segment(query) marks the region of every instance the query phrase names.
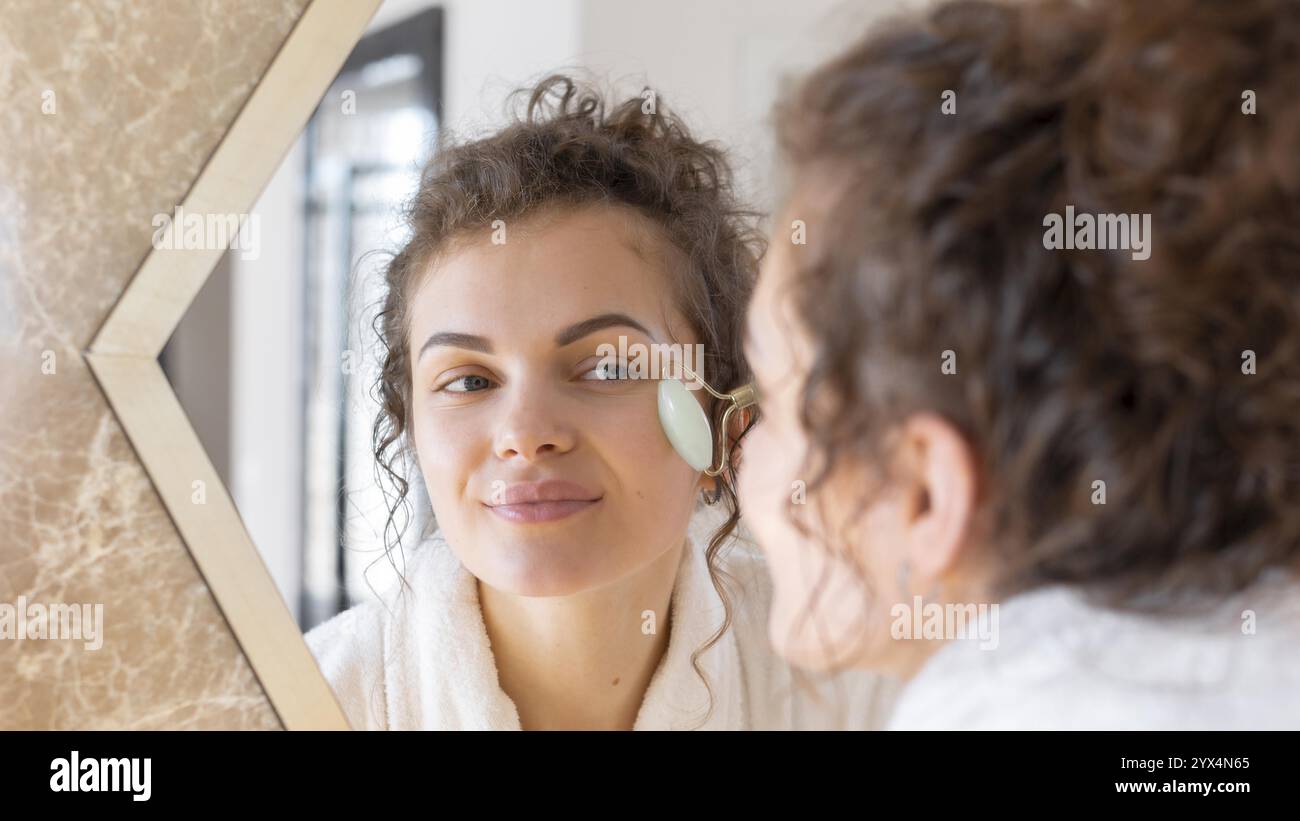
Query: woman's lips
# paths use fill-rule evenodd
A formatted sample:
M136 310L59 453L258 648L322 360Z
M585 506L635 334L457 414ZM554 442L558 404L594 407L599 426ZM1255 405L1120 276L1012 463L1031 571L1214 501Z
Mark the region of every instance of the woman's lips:
M489 506L490 510L502 519L517 523L532 523L553 521L562 519L598 504L600 499L593 500L573 500L538 502Z
M574 482L553 479L537 482L525 482L508 486L501 498L501 503L485 505L495 514L506 521L518 523L530 523L554 521L568 517L598 504L604 497Z

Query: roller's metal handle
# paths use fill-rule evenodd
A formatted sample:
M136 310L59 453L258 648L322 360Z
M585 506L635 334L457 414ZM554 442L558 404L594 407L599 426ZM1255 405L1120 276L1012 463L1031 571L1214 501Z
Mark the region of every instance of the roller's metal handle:
M718 392L688 367L683 365L683 370L693 380L698 381L713 397L729 402L717 434L718 447L721 454L721 462L717 468L709 467L704 471L707 476L715 477L724 472L728 464L729 451L726 446L726 433L731 414L738 409L744 409L757 404L758 400L757 387L751 382L725 394Z

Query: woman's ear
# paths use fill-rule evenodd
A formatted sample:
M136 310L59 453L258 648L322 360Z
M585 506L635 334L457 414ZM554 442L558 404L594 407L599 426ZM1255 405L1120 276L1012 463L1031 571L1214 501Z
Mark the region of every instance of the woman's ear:
M707 475L706 473L701 472L698 484L697 489L703 492L711 497L712 493L716 490L716 479Z
M729 461L739 471L743 452L743 440L738 439L749 425L753 417L752 408L745 408L733 412L732 417L729 423L728 441L733 443L730 448Z
M728 434L724 441L728 449L727 457L729 466L739 470L741 462L742 450L741 442L736 441L748 425L751 418L751 410L747 408L734 412L728 422ZM718 479L702 473L700 479L698 488L710 496L718 491ZM716 464L720 454L715 454L714 464Z
M973 450L964 435L946 419L932 412L912 416L904 424L900 441L907 484L905 489L907 502L902 523L907 558L917 577L933 579L943 575L956 565L964 548L969 544L975 510L978 482L976 461Z
M748 426L753 416L752 408L745 408L733 412L728 422L728 434L724 440L728 448L728 464L739 470L741 462L742 450L742 445L737 439ZM702 473L699 480L698 489L711 495L717 491L717 482L715 478ZM713 464L717 464L719 454L715 454Z

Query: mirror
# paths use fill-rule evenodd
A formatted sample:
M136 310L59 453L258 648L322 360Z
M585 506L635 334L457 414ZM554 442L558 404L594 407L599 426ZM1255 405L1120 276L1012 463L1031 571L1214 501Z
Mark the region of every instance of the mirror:
M728 517L725 503L706 504L655 424L653 392L600 395L572 375L544 401L527 393L553 429L518 428L506 410L475 428L466 397L409 406L417 421L405 440L419 449L420 430L463 431L459 444L478 443L463 500L494 509L493 529L476 531L449 501L462 451L430 432L421 458L394 465L410 490L396 505L395 487L376 454L383 346L376 331L386 268L413 235L404 213L441 141L457 144L498 134L520 110L516 92L557 71L595 85L609 106L640 100L651 120L660 102L687 123L697 144L715 140L736 178L736 204L763 214L775 207L782 185L769 123L772 103L790 80L843 45L866 19L834 3L737 5L678 2L650 13L632 3L433 2L390 0L382 5L249 214L239 214L226 251L161 353L160 363L280 593L354 727L772 727L795 679L765 641L767 583L760 562L734 560L732 589L714 579L708 539ZM410 332L503 333L535 325L533 310L502 311L486 325L472 321L484 295L519 298L516 288L469 293L511 270L538 267L531 305L559 335L599 307L606 322L568 345L676 339L694 320L658 322L657 310L672 301L668 267L608 239L616 223L589 202L586 211L542 208L483 221L482 247L438 270L441 291L411 304ZM873 722L886 690L874 678L836 678L827 725ZM614 463L636 459L641 476L666 465L691 506L680 516L654 514L663 481L622 482ZM584 505L611 507L619 491L635 498L603 525L533 527L525 532L501 510L522 507L548 521L584 515ZM643 296L580 302L592 289L571 272L599 262L611 292ZM196 215L177 212L159 224L158 241L181 241ZM579 662L602 681L580 700L563 697ZM690 542L679 552L645 535L679 519ZM421 692L375 697L377 683L404 674L420 682ZM568 471L579 444L628 450ZM510 368L500 358L456 377L490 381ZM584 419L596 400L622 413L624 429L610 436L610 410ZM510 349L546 367L561 361L540 347ZM440 575L404 603L401 582ZM728 542L729 549L750 551L742 526ZM434 515L438 499L453 509L444 529ZM507 263L473 257L500 245ZM701 689L694 652L714 679ZM570 491L534 480L568 478ZM438 546L442 563L418 563ZM577 533L612 535L576 544ZM773 708L752 706L760 690ZM724 598L732 625L721 628ZM645 321L607 321L610 313Z

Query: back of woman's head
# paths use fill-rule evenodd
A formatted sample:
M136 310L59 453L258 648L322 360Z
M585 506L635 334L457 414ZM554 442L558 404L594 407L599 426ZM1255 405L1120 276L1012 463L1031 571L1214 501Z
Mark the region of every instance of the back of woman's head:
M804 389L806 424L827 476L839 460L875 461L889 421L917 411L938 411L965 434L977 458L1003 593L1059 581L1087 587L1114 603L1163 605L1183 594L1220 594L1246 587L1267 567L1295 566L1300 553L1300 86L1300 5L1283 0L994 3L962 0L881 28L810 78L787 103L781 119L784 151L807 181L795 201L822 199L827 221L795 258L798 309L813 340L816 358ZM1127 215L1058 241L1049 229L1067 214Z

